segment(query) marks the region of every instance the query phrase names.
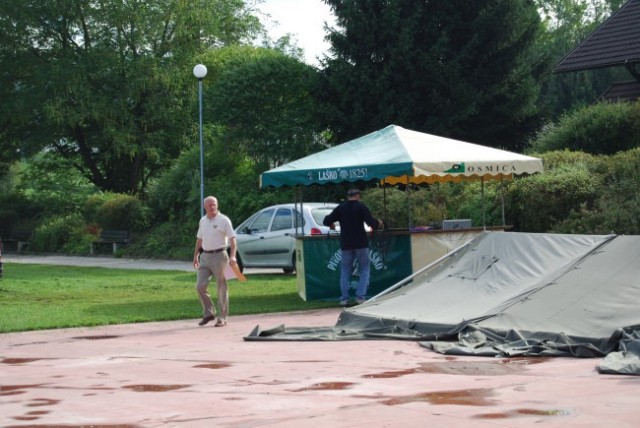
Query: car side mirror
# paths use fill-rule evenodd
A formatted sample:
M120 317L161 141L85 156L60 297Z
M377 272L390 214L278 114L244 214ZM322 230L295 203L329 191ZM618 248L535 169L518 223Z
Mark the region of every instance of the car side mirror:
M251 234L251 230L248 226L244 226L246 227L242 228L240 232L244 234Z

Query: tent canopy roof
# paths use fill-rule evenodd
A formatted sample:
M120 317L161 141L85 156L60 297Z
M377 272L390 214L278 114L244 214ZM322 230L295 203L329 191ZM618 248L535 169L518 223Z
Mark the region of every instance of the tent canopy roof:
M365 181L384 181L388 184L428 183L452 181L477 180L481 178L499 178L542 172L542 163L540 159L506 151L428 134L405 129L391 124L383 129L270 170L261 175L260 187L275 187Z

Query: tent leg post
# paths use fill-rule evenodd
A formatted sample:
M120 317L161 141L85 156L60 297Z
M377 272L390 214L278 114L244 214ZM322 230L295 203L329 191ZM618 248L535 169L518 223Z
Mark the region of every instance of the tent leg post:
M485 210L485 206L484 187L484 177L481 177L481 200L482 218L482 222L484 230L486 230Z
M304 208L302 206L303 202L303 191L302 186L296 186L294 193L294 208L302 213ZM296 235L301 235L304 233L304 229L303 224L298 224L297 219L298 221L298 216L294 214L294 221L295 231Z
M505 212L504 189L504 178L501 174L500 180L501 182L500 186L501 192L501 207L502 213L501 211L502 217L502 225L506 227Z
M384 181L383 179L383 213L385 222L388 218L387 207L387 194L386 189L387 191L385 179Z
M413 226L412 219L411 202L410 197L410 183L408 175L407 178L406 187L405 189L407 200L408 225L408 230L412 230Z

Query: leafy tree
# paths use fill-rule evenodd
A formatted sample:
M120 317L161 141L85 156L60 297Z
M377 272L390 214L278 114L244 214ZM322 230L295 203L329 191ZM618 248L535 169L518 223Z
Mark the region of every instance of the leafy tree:
M0 235L16 229L33 229L34 225L50 217L77 212L81 209L85 199L97 191L96 187L74 169L71 162L52 152L42 152L32 157L28 162L16 162L5 175L0 185Z
M258 170L265 170L318 151L326 146L322 134L323 129L319 121L319 104L314 95L318 75L314 68L278 50L270 49L235 46L209 52L202 59L212 67L212 76L206 88L206 99L210 100L205 107L208 119L225 127L224 138L229 149L246 155L254 161Z
M44 152L36 155L24 164L24 168L18 176L18 184L11 190L23 195L37 204L42 211L38 216L42 217L48 215L65 215L79 210L85 199L97 191L95 186L73 168L73 163L52 152Z
M592 103L597 100L614 81L631 78L623 67L560 73L552 73L552 67L584 40L616 10L621 6L622 0L535 0L543 19L543 30L537 40L534 55L546 61L545 71L540 79L541 88L539 106L546 116L554 120L564 113Z
M260 190L258 186L258 178L261 171L256 168L255 164L245 156L239 156L212 126L204 126L204 178L205 196L213 195L218 198L222 212L229 216L235 224L244 219L258 209L272 204L292 201L292 196L289 190L274 192ZM154 180L150 187L149 203L154 214L156 222L170 222L195 224L200 215L199 149L193 147L177 159L158 179Z
M287 33L276 40L272 40L267 38L262 41L261 47L278 51L283 53L290 57L297 59L304 62L304 49L297 46L297 42L295 38L291 33Z
M195 97L187 96L186 85L192 83L193 56L206 49L247 40L259 26L257 18L249 15L242 0L132 0L28 0L22 1L0 0L0 95L3 100L0 110L0 137L7 148L1 154L12 158L47 148L63 155L100 189L118 192L142 193L148 180L180 153L182 136L192 120L188 106Z
M430 2L371 0L325 0L335 13L337 26L328 33L332 54L324 59L322 95L333 110L327 119L338 141L345 141L391 124L488 145L516 149L521 148L523 136L535 127L538 90L534 78L542 71L533 65L529 52L540 29L540 17L534 5L527 0L468 1L462 0Z

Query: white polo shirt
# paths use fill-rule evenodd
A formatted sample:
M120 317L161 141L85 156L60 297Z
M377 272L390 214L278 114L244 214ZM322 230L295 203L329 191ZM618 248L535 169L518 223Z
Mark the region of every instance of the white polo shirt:
M209 219L206 215L200 219L197 235L197 238L202 239L202 248L207 251L217 250L218 249L227 247L230 239L236 236L229 218L222 213L218 212L216 216L211 219Z

